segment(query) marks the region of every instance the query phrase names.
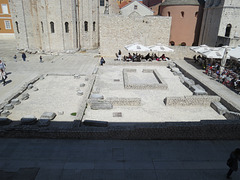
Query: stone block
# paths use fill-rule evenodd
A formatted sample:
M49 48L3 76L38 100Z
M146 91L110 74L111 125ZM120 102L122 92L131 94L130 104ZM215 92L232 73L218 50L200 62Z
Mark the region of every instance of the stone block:
M29 98L29 94L28 93L24 93L23 95L22 93L21 100L27 100Z
M100 94L91 94L90 99L104 99L104 96Z
M186 79L184 82L184 83L186 86L186 87L190 88L195 85L195 82L191 79Z
M34 88L33 87L33 84L29 84L27 88L30 89Z
M104 109L104 110L108 109L112 109L113 107L113 106L110 102L102 101L92 101L90 105L91 109L95 110L99 110Z
M212 102L210 106L217 112L221 115L225 114L228 110L228 109L219 102Z
M1 126L10 124L12 121L6 117L0 117L0 124Z
M39 127L45 127L49 125L50 124L50 120L48 119L39 119L38 124Z
M224 114L227 119L232 120L240 120L240 113L229 111L228 111Z
M79 91L81 90L77 91L77 95L80 96L84 95L83 94L83 91Z
M193 91L194 95L206 95L209 94L205 91L206 90L199 85L199 84L195 85L192 85L190 89Z
M19 105L21 102L20 103L19 99L12 99L11 102L12 105Z
M11 113L7 110L5 110L1 112L1 117L6 117L10 115Z
M74 79L80 79L80 75L79 74L75 74L74 77Z
M113 112L113 117L122 117L122 112Z
M88 120L84 120L83 123L85 126L90 126L103 127L107 127L108 126L108 122L106 121L102 121Z
M21 124L24 125L31 125L36 123L37 122L37 118L35 116L31 115L27 115L21 118Z
M56 117L56 113L54 112L45 112L41 115L40 119L45 119L52 120Z
M4 110L10 110L14 108L15 107L11 104L8 104L4 106Z
M85 83L81 83L80 86L81 87L85 87Z

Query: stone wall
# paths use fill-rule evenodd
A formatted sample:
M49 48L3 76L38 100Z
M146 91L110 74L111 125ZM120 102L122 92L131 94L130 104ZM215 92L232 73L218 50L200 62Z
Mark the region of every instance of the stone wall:
M84 139L109 139L144 140L190 140L224 140L231 139L240 140L240 120L203 120L199 122L176 122L154 123L141 123L133 124L123 123L120 125L108 124L108 127L95 127L81 126L81 122L77 121L69 122L51 122L48 127L38 127L37 123L32 125L21 125L19 120L3 126L0 126L0 137L9 138L61 138Z
M168 106L210 106L211 102L217 101L218 102L220 101L220 97L216 96L212 96L202 95L200 96L193 96L175 97L166 97L164 100L165 104Z
M100 49L101 55L106 56L115 56L115 53L120 49L124 55L128 53L124 46L137 42L147 46L154 45L158 43L162 43L163 44L168 45L169 41L170 33L171 21L171 17L152 16L140 17L126 17L119 15L112 16L106 15L100 15Z
M147 69L143 69L143 73L152 73L155 77L158 82L159 83L149 84L130 83L129 80L128 75L129 77L129 73L133 73L136 72L136 69L123 69L123 74L124 88L129 89L162 89L164 90L168 88L167 84L157 71L158 70Z

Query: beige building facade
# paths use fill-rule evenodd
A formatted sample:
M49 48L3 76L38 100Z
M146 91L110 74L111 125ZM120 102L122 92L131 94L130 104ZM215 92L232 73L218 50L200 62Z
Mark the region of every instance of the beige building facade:
M120 13L124 16L130 16L134 14L138 14L140 16L147 16L154 15L154 12L149 8L143 4L137 1L133 1L122 8L121 9Z
M84 0L37 0L11 0L10 5L13 16L13 25L17 42L17 49L21 51L33 52L58 53L62 52L69 53L75 52L80 50L99 49L101 54L102 55L113 56L118 49L124 49L125 45L137 42L147 45L153 45L159 43L167 45L169 41L171 21L171 17L137 16L127 17L119 14L120 10L116 0L100 0L96 1Z
M238 0L206 0L206 4L205 5L201 32L199 44L206 44L210 46L221 46L223 45L236 46L240 44L240 23L239 19L240 15L240 1Z

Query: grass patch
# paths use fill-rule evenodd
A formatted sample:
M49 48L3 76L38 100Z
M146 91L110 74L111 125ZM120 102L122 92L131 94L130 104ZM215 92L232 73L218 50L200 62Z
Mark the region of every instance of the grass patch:
M71 113L71 116L76 116L77 114L78 113L75 112Z

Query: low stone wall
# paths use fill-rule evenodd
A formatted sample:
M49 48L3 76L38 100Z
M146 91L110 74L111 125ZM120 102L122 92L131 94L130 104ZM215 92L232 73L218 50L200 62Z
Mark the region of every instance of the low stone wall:
M108 125L108 127L90 127L84 126L78 127L81 123L76 121L72 122L53 122L47 127L39 127L35 124L36 125L22 125L18 122L13 122L8 125L0 126L0 137L9 138L61 138L84 139L108 139L141 140L224 140L231 139L240 140L240 121L236 120L203 120L199 122L176 122L154 123L138 123L132 124L124 123L120 126L115 126L114 123Z
M193 96L175 97L166 97L164 100L165 104L168 106L210 106L211 102L218 101L218 102L220 101L220 97L216 96L207 96L203 95L201 96Z
M123 76L124 84L124 88L129 89L166 89L168 88L167 84L160 75L157 71L158 70L148 69L143 69L143 72L146 73L153 73L153 74L159 83L149 84L139 84L129 83L128 73L130 72L133 73L131 72L136 72L136 69L123 69Z
M106 98L106 101L110 102L113 106L141 106L141 98L123 98L113 97L109 97L111 98Z

